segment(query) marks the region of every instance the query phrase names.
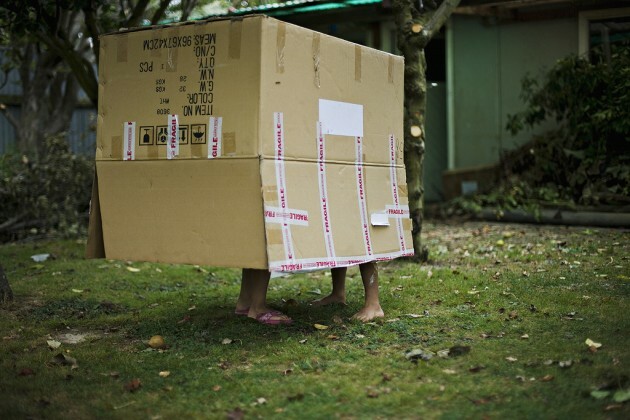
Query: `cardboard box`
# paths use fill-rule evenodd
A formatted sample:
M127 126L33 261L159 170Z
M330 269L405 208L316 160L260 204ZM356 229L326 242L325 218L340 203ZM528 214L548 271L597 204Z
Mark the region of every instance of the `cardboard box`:
M118 32L101 37L96 165L97 176L92 203L88 256L118 259L252 268L285 271L352 265L371 260L385 260L413 254L403 155L403 58L350 43L260 15L236 19L222 19Z

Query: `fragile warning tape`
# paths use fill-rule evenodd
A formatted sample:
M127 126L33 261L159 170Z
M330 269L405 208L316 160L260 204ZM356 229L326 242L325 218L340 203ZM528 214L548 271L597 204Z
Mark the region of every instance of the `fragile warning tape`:
M270 261L269 266L269 271L291 272L294 271L305 271L339 267L345 267L357 265L373 261L386 261L405 256L414 256L413 250L408 250L404 251L399 251L375 254L367 256L366 255L329 258L308 258L279 261Z
M369 226L369 220L367 211L367 207L365 189L365 183L362 146L363 138L361 137L355 137L355 149L356 153L355 162L356 173L357 191L360 217L363 241L364 241L366 253L368 255L372 255L372 249Z
M222 117L209 117L209 124L210 132L211 136L208 148L208 159L216 158L221 156L222 150Z
M275 155L276 180L278 188L278 201L282 210L288 209L286 189L286 182L284 158L284 130L283 113L279 112L274 112L274 137L276 146ZM281 224L283 238L283 242L287 259L291 262L294 258L293 243L291 233L290 226L286 221Z
M308 212L303 210L289 209L283 209L278 207L266 206L265 205L264 210L265 221L271 223L279 223L293 225L308 226L309 222Z
M325 140L323 127L321 122L317 122L316 126L318 155L318 179L320 198L320 204L322 220L326 251L329 258L335 258L335 251L333 237L329 202L328 198L326 172L325 157Z
M123 160L135 160L135 140L136 126L136 122L124 122L123 147Z
M398 187L396 168L396 157L395 138L393 134L390 134L389 138L390 154L390 173L392 197L394 205L392 206L386 206L386 211L388 215L396 218L396 223L398 239L401 252L406 252L407 248L405 242L404 232L403 228L402 219L409 217L409 210L408 206L401 206L399 202Z
M179 127L178 116L174 114L170 114L168 118L168 129L169 134L166 155L167 159L173 159L179 155Z

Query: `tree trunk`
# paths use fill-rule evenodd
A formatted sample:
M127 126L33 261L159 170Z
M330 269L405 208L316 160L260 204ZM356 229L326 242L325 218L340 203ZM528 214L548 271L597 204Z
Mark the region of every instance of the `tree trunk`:
M411 0L393 0L394 17L397 28L397 37L398 47L405 59L404 105L405 109L404 119L404 155L409 196L410 215L413 223L412 236L416 259L426 261L428 257L428 249L422 245L421 234L422 230L424 189L423 184L423 169L425 146L426 84L426 62L424 49L433 36L444 24L461 0L444 0L437 10L433 1L427 1L427 7L433 6L433 10L425 9L422 2L418 2ZM415 8L419 4L421 9Z

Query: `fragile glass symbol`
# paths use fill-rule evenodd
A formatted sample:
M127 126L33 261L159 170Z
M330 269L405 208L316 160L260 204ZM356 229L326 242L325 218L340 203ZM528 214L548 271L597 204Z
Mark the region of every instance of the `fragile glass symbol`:
M143 143L147 144L150 143L150 137L148 133L149 129L147 128L144 129L145 133L143 136Z
M158 141L161 143L166 143L167 141L167 131L166 127L161 127L159 132L158 135Z
M196 127L197 131L193 132L194 137L198 139L199 139L204 136L204 132L200 131L200 126L198 126Z

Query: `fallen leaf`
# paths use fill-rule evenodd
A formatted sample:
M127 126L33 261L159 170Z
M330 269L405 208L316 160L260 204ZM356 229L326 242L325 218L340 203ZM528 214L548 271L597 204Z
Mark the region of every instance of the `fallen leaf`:
M82 294L84 290L80 289L71 289L72 292L80 294L81 292Z
M136 378L131 380L131 381L124 385L124 389L129 392L134 392L140 389L142 385L140 379Z
M339 340L340 337L336 335L332 334L327 336L327 339L334 340Z
M283 373L284 376L287 376L293 373L293 369L289 369L291 368L284 370Z
M300 340L299 342L300 344L304 344L309 340L307 339L302 339L304 340Z
M54 350L60 347L61 346L61 342L54 340L47 340L47 342L49 349Z
M43 262L47 261L50 256L50 254L35 254L37 255L32 255L31 258L34 262Z
M212 390L215 392L217 392L221 390L223 388L219 385L214 385L216 386L213 386Z
M541 378L542 383L543 382L549 382L553 380L554 378L554 376L549 374L546 375Z
M222 341L223 346L224 345L230 344L234 341L228 338L224 338Z
M449 349L445 349L443 350L439 350L437 353L438 357L445 358L447 358L449 355L450 351Z
M137 268L129 266L127 266L126 269L130 272L140 272L141 270Z
M148 344L151 348L156 349L164 348L165 346L165 342L164 338L160 335L154 335L149 339Z
M572 366L573 362L572 360L568 360L566 361L561 361L558 363L559 367L563 368L567 368Z
M518 318L518 314L517 311L511 311L508 316L510 320L511 319L516 319Z
M408 314L404 314L407 316L411 318L419 318L423 316L423 315L416 314L410 313Z
M586 339L585 344L589 347L593 347L597 349L603 346L601 345L603 344L595 342L589 338L590 339Z
M196 305L194 305L188 308L188 311L192 311L196 309Z
M169 376L170 376L170 371L160 371L159 374L160 377L165 378Z
M442 371L447 374L456 374L456 371L452 369L443 369Z
M611 405L607 405L604 409L604 411L610 411L619 409L623 407L623 405L621 404L609 404Z
M519 338L524 339L529 339L529 335L528 334L524 334Z
M385 322L389 323L392 323L400 321L400 318L391 318L393 319L389 319Z
M517 358L512 356L509 356L504 359L510 362L516 362L518 359Z
M313 325L315 329L321 330L325 330L329 328L329 327L325 325L319 324L318 325L317 323Z

